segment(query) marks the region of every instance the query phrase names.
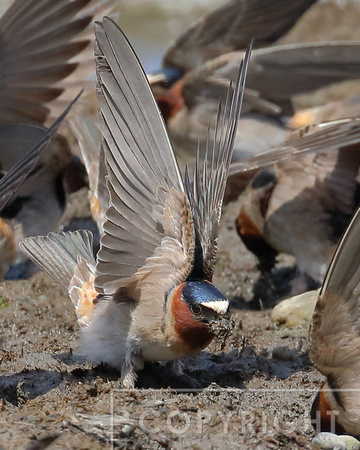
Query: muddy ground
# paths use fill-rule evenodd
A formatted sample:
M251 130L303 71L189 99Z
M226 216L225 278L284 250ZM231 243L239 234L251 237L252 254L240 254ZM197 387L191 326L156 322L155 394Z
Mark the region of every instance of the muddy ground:
M215 284L234 299L233 317L236 327L222 352L216 342L200 355L185 361L185 373L200 384L200 389L192 391L186 379L176 378L168 367L150 363L139 375L138 389L131 391L121 390L118 372L105 367L92 368L75 352L79 333L72 305L65 291L58 286L45 274L38 273L28 280L3 282L0 287L2 329L0 359L1 363L0 392L2 399L1 410L0 447L23 449L32 439L60 434L50 448L92 449L109 448L111 440L116 448L156 448L161 447L182 448L278 448L284 445L288 448L310 448L309 439L313 433L308 414L315 391L321 381L321 376L312 367L306 352L307 329L288 330L277 329L270 319L271 309L251 311L261 306L259 302L246 302L253 298L254 287L259 279L255 258L243 248L233 225L233 216L238 207L238 201L227 205L221 230L221 239ZM264 294L261 301L265 308L286 292L287 276L284 280L283 269L279 276L273 275ZM114 414L114 426L111 430L111 410Z
M131 391L121 389L118 373L105 367L91 367L75 353L79 332L72 305L65 291L44 274L38 273L28 280L3 282L0 286L0 364L0 449L24 449L44 437L57 436L50 449L158 448L193 449L228 448L250 449L277 448L316 448L309 442L314 433L309 418L310 404L323 378L312 366L307 355L307 328L291 330L278 328L271 322L271 307L281 298L286 297L293 272L289 258L280 260L277 270L269 277L260 279L255 258L245 250L236 234L234 222L238 208L238 201L226 206L220 234L219 260L214 283L233 300L234 331L221 352L216 342L200 355L184 362L185 374L200 383L201 389L191 390L186 379L177 379L168 367L150 363L139 375L138 389ZM293 40L311 40L326 38L360 38L360 17L359 2L321 2L303 21L291 36ZM358 84L354 83L335 91L327 91L302 101L302 106L360 92ZM85 215L86 192L82 192L73 199L67 218Z

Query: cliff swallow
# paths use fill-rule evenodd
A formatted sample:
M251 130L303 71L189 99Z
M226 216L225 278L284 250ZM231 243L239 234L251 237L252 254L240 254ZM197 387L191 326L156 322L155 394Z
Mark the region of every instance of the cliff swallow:
M109 204L109 196L105 181L106 171L104 154L101 142L101 136L100 123L97 116L79 116L71 118L70 122L71 128L78 142L80 148L82 159L84 162L89 182L89 201L91 213L94 220L98 227L100 234L102 234L102 230L105 219L105 213Z
M252 39L255 48L265 47L272 44L288 32L306 11L314 4L317 0L301 0L295 3L284 0L275 0L271 2L264 0L231 0L193 23L174 43L167 51L163 58L162 68L159 73L158 80L162 77L171 84L188 72L208 61L225 54L239 50L245 50Z
M6 205L14 194L21 186L30 174L36 173L36 166L41 154L55 136L58 129L69 111L78 98L78 96L67 108L49 129L45 130L39 127L31 125L8 125L2 131L0 127L0 147L2 150L2 164L0 176L0 214L6 209ZM20 225L14 225L0 218L0 245L1 249L0 266L0 279L4 278L10 265L13 261L16 255L17 244L22 236L22 230ZM26 152L26 145L30 145L33 141L32 148Z
M39 125L46 125L59 115L85 85L84 77L94 70L91 44L94 18L107 11L113 2L109 0L45 0L40 2L36 0L16 0L0 19L0 34L1 38L0 49L1 78L0 83L0 123L31 123ZM86 35L91 31L90 38ZM80 101L75 108L79 108Z
M104 18L102 23L96 23L96 57L98 84L98 97L101 111L103 142L110 202L106 215L101 242L96 263L92 255L92 235L86 231L28 238L20 243L21 250L57 281L66 286L75 307L79 323L83 330L80 344L81 352L93 363L105 362L120 369L123 385L133 388L137 370L142 368L144 361L175 360L197 353L211 342L215 335L226 335L230 330L229 301L211 282L215 264L221 207L233 145L234 131L240 112L250 52L246 53L244 64L241 68L234 93L230 92L225 105L219 114L215 143L209 154L211 171L205 162L202 171L198 163L192 184L188 173L182 178L163 122L146 77L131 47L117 25L110 18Z
M359 120L345 119L311 127L311 133L307 132L296 139L287 142L291 145L308 150L313 146L321 151L314 155L307 155L278 162L275 166L259 171L242 195L240 213L236 221L237 230L244 242L262 261L269 258L273 261L277 251L294 255L300 272L307 275L318 284L322 283L328 263L345 228L358 204L357 191L357 178L360 165L360 150L358 138Z
M301 127L313 124L331 121L344 118L355 118L360 117L360 95L359 95L342 100L328 103L321 106L298 111L293 116L290 121L290 125L292 129L297 129Z
M245 91L243 113L239 122L233 157L234 161L243 159L281 144L289 136L291 123L287 118L293 115L292 97L310 92L330 84L349 79L358 79L360 74L359 42L332 42L331 43L279 45L262 49L254 50L250 66L247 87ZM178 150L186 153L195 143L206 136L209 124L215 124L217 98L223 94L229 81L234 79L236 67L243 56L243 52L233 52L218 57L187 73L169 89L154 87L155 95L163 112L171 136ZM302 70L297 69L301 66Z
M360 404L359 395L360 385L358 365L359 359L359 347L360 339L359 335L360 249L360 208L355 214L337 248L327 272L315 309L310 328L309 337L310 341L309 354L315 366L326 378L326 382L315 398L311 413L314 425L318 431L329 431L350 434L356 436L360 436Z
M95 69L91 45L93 39L86 36L96 16L106 10L113 2L109 0L62 0L56 1L16 0L0 19L0 62L1 68L0 91L0 147L11 149L5 159L5 151L1 154L0 161L5 172L29 149L46 130L45 126L68 104L70 100L85 84L83 77ZM10 201L1 212L0 216L9 231L19 230L23 237L55 230L67 204L68 195L87 184L87 175L79 159L72 155L68 139L64 135L64 126L60 134L56 134L45 152L41 154L36 166ZM76 102L77 109L81 102Z
M212 127L215 123L218 97L226 92L229 80L235 80L236 68L243 57L243 39L251 35L259 47L275 41L289 30L296 21L314 2L270 2L258 0L254 2L230 2L196 23L176 41L166 54L163 61L163 69L158 73L150 76L152 88L164 117L177 154L185 159L189 151L200 140L206 139L209 123ZM325 42L278 45L262 48L256 48L253 52L245 94L242 116L239 122L233 158L239 161L278 145L287 138L291 123L288 119L294 112L292 101L294 96L310 92L333 83L350 79L358 79L360 74L359 42Z

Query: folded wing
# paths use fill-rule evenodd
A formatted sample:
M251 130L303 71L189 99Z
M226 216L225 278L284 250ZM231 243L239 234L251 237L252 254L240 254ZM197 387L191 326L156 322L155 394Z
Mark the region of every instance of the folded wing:
M310 338L311 342L310 355L316 367L324 374L331 377L336 387L357 387L351 383L356 383L356 376L359 372L360 362L360 315L359 311L360 293L360 208L354 216L345 233L334 255L325 278L315 309L310 330Z

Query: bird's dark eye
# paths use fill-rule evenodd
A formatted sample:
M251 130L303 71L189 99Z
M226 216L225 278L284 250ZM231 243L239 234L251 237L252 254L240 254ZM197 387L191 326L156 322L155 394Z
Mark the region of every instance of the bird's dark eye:
M163 80L159 82L160 87L164 88L165 89L170 89L172 84L170 81L171 80Z
M190 309L192 313L196 315L200 314L201 311L201 307L200 306L195 304L196 305L190 305Z

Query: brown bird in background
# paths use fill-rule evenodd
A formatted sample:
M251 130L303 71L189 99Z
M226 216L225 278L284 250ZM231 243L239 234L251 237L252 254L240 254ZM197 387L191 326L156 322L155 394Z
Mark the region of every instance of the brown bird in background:
M309 339L310 339L309 354L316 368L326 377L326 381L316 397L313 404L311 414L316 431L329 431L341 434L345 433L356 436L360 436L360 380L359 376L360 348L360 316L359 312L360 280L360 208L351 221L335 253L327 272L315 309L310 328Z
M151 84L178 154L184 158L199 140L206 140L209 125L214 126L217 107L217 99L225 93L229 80L234 80L236 68L243 56L244 42L253 37L257 48L253 51L244 103L243 114L239 122L233 159L240 160L277 146L287 138L292 123L288 119L294 112L292 101L293 97L341 81L360 78L360 42L335 42L295 44L264 46L275 42L286 33L314 2L256 1L232 1L197 22L177 40L165 55L161 72L150 76Z
M84 78L94 70L92 42L93 42L92 27L95 19L110 9L114 2L109 0L59 0L55 2L51 0L16 0L0 19L0 161L4 174L32 146L46 130L47 125L81 89L85 87L85 92L75 109L75 114L81 114L84 109L89 107L85 99L91 85L94 91L95 82ZM56 228L67 204L68 195L87 184L87 175L79 159L72 155L68 139L69 133L63 128L60 134L56 135L46 150L40 157L36 166L0 214L4 227L17 230L16 235L27 236L50 231ZM5 147L12 151L1 151Z
M355 119L345 119L307 128L296 132L288 143L307 147L316 135L316 130L320 128L325 135L325 144L322 150L316 154L293 158L278 162L272 167L262 170L256 174L242 195L239 215L236 220L237 231L245 244L259 259L262 266L268 270L273 267L278 252L294 255L300 274L309 278L318 285L322 283L328 264L339 240L359 202L358 193L358 175L360 164L360 147L356 141L339 140L337 144L326 147L327 139L331 139L331 127L335 131L342 127L347 127L351 138L352 133L360 122ZM305 289L304 278L300 276L297 280L298 285L294 287L294 294ZM232 171L236 172L236 163Z
M79 96L67 107L67 108L48 130L44 131L31 125L20 125L10 126L6 128L8 140L4 142L4 138L5 132L0 133L1 139L1 154L3 162L3 166L0 175L0 213L2 213L7 204L16 191L20 189L23 182L31 174L36 173L36 165L41 154L54 137L63 120ZM4 278L9 267L16 255L17 243L22 236L20 224L13 226L0 218L0 246L1 250L0 265L0 279ZM30 133L38 137L32 148L28 152L23 148L24 142L21 142L21 135L24 132L26 136L25 143L26 145ZM20 137L16 143L19 145L13 145L16 140L16 136ZM7 165L12 163L11 167L7 169ZM14 134L9 134L10 130Z

